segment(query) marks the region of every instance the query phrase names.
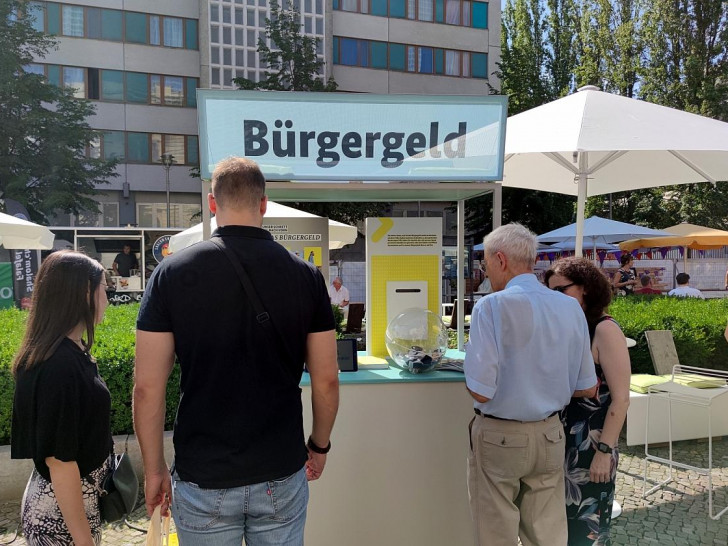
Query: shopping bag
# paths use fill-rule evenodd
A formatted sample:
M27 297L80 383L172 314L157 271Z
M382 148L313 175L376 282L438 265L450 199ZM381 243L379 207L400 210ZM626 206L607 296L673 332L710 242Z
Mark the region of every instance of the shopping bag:
M161 514L161 505L158 505L152 514L147 533L146 546L170 546L170 519L169 515L162 517Z

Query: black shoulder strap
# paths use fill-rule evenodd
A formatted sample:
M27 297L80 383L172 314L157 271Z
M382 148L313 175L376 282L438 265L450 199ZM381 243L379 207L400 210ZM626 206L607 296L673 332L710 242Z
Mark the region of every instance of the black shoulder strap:
M238 276L243 287L244 292L252 305L256 315L256 320L269 335L274 346L278 346L281 351L284 360L280 363L284 373L290 376L291 372L285 367L285 362L293 362L290 356L286 342L275 327L258 296L254 286L243 265L226 245L221 237L213 237L209 240L215 244L218 249L222 251L232 265Z

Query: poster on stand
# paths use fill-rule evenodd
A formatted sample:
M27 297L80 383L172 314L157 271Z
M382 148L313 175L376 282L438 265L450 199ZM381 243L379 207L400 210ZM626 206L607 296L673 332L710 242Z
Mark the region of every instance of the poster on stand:
M442 218L367 218L366 223L367 309L367 354L378 357L388 356L385 340L385 333L389 322L405 310L411 308L427 309L439 315L442 295Z
M35 277L37 273L39 265L39 250L12 250L13 267L14 295L16 305L22 309L26 309L30 308Z
M329 233L328 218L320 217L280 218L265 216L262 227L271 233L275 241L304 260L314 265L321 271L328 286L329 282Z

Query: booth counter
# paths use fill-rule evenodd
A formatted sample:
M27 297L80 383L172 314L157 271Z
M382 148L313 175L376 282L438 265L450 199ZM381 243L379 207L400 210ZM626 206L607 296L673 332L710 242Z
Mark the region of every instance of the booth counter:
M416 375L391 367L386 370L366 370L340 374L340 400L339 411L331 439L332 446L322 478L310 483L310 498L306 528L306 543L321 546L399 546L411 544L422 546L448 544L466 545L474 542L467 493L468 424L473 415L472 400L465 389L463 373L440 371ZM310 384L308 374L302 380L305 430L311 431Z

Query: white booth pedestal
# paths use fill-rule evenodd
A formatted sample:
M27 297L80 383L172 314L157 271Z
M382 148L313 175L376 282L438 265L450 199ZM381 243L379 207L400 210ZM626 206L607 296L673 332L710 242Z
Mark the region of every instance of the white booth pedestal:
M707 438L708 434L707 422L704 408L682 404L673 404L672 411L672 441ZM627 429L626 434L628 446L645 444L646 424L648 395L630 392L630 404L627 416ZM669 408L667 399L653 399L650 411L650 430L648 440L650 444L668 442L668 412ZM711 408L713 417L712 424L712 433L714 437L728 435L728 397L718 397Z
M456 372L434 372L417 376L394 369L340 373L340 409L331 439L332 446L323 475L318 481L311 482L305 542L317 546L416 546L469 545L474 543L468 500L466 471L469 446L467 425L473 416L472 401L465 389L463 375ZM310 389L307 375L303 384L304 425L307 435L311 429Z

